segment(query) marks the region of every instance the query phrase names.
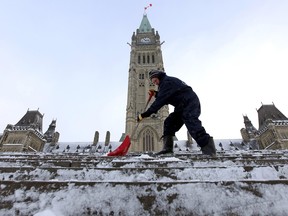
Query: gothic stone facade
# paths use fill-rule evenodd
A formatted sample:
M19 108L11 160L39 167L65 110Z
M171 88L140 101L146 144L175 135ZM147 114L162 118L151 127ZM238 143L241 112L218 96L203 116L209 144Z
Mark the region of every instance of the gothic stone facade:
M0 140L0 151L13 152L20 152L25 151L38 152L43 151L44 145L47 141L47 140L55 143L58 142L59 134L60 133L56 132L55 133L56 121L52 121L48 130L44 135L42 132L42 128L43 116L38 110L32 111L28 110L26 114L22 117L18 123L14 125L10 124L7 125L2 136Z
M130 59L128 83L128 92L126 112L126 123L125 134L130 135L132 145L129 150L131 152L136 152L159 151L162 147L162 140L160 139L163 133L163 125L164 121L169 114L168 106L165 106L155 114L150 117L145 119L139 123L136 122L137 115L145 111L144 109L147 101L149 89L157 89L149 80L148 74L151 69L159 69L164 70L160 39L159 33L152 28L146 14L144 14L139 28L133 34L131 44L129 44L131 48L130 55ZM148 106L149 107L153 101L153 99Z
M278 110L274 104L270 105L263 105L257 110L258 114L259 128L257 131L256 129L246 115L244 119L245 128L242 128L241 131L242 137L244 142L248 143L253 144L257 143L258 148L263 149L288 149L288 120L286 116Z

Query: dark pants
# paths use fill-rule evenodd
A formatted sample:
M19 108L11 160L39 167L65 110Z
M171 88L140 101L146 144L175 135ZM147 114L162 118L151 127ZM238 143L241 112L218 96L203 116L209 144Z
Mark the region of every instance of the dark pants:
M168 116L164 122L164 136L168 135L175 136L175 133L180 130L184 123L190 134L200 147L204 147L207 143L208 145L210 134L206 133L205 129L202 125L201 121L199 119L201 112L200 101L196 94L192 90L192 95L191 92L185 94L182 102L177 106L176 106L174 111Z

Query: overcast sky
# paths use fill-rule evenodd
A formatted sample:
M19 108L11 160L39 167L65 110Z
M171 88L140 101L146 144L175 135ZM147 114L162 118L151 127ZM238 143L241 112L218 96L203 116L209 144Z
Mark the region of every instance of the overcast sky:
M118 141L125 130L125 125L130 49L126 42L131 42L132 33L140 26L145 6L153 4L147 11L149 22L160 34L161 40L166 42L162 45L164 64L167 74L181 79L191 86L200 98L202 109L201 120L207 131L216 138L241 138L240 129L244 127L243 116L247 114L256 128L258 128L258 115L256 110L263 104L273 104L288 117L288 81L287 77L288 67L288 0L282 0L210 0L204 1L196 0L166 1L121 0L123 1L107 0L103 1L91 0L0 0L0 88L1 92L0 109L0 134L4 131L7 124L16 124L28 109L44 112L43 131L44 133L53 119L57 119L57 129L60 133L60 141L92 141L96 130L100 132L100 140L105 141L106 131L111 131L111 141ZM186 139L186 129L184 126L177 135L179 139Z

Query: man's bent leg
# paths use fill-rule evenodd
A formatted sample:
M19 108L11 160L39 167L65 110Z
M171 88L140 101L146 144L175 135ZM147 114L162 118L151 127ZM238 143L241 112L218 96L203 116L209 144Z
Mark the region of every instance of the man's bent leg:
M174 145L173 137L174 137L176 132L183 126L183 122L181 118L181 115L178 114L173 112L166 118L164 122L163 143L163 149L159 152L154 154L157 155L165 154L169 153L173 153L173 143Z
M199 101L193 101L196 103L192 103L187 106L184 110L183 115L183 119L186 126L190 134L201 148L202 153L214 157L216 156L216 150L213 138L207 133L205 129L202 125L202 123L199 119L200 114L201 112L200 103L197 102Z
M210 137L208 143L208 144L203 147L201 147L201 150L203 154L213 156L211 157L216 157L216 150L213 137Z
M169 135L167 135L163 137L163 149L159 152L155 153L155 155L160 155L164 154L173 153L173 136Z

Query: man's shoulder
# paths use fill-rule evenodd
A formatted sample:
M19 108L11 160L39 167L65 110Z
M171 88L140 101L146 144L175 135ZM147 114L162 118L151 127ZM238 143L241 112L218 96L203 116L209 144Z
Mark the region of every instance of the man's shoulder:
M183 83L183 81L176 77L170 76L166 76L165 79L166 77L165 81L169 83L175 83L176 84Z
M179 78L171 76L167 76L167 75L162 79L168 81L173 80L171 81L180 80Z

